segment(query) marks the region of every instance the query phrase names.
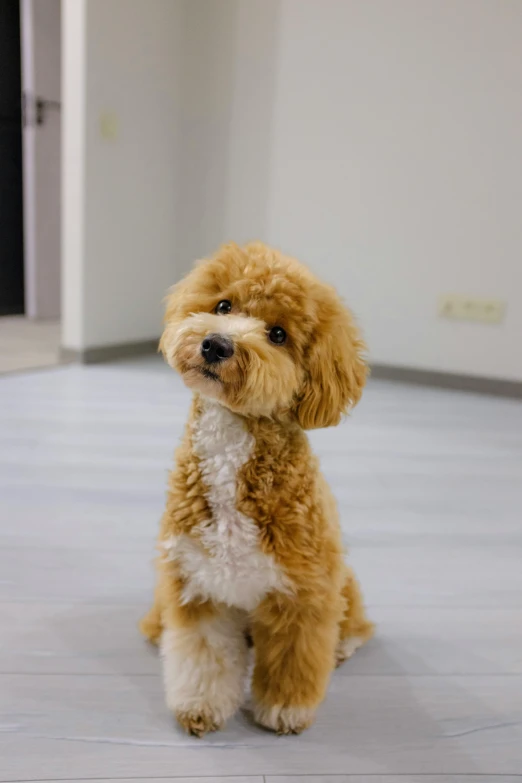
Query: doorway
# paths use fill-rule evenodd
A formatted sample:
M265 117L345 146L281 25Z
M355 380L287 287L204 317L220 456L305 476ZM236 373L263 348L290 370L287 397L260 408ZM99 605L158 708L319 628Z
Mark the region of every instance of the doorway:
M24 276L22 158L22 113L20 12L18 0L0 0L0 315L24 313Z
M60 349L60 240L61 76L61 0L0 0L0 373L58 364Z

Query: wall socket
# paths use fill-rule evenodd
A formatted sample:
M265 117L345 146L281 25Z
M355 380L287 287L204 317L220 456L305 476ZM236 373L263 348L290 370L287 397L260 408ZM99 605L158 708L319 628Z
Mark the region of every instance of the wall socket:
M507 305L504 300L488 299L478 299L462 295L452 294L444 294L439 298L438 311L440 317L452 320L470 321L491 324L498 324L502 322L504 318Z

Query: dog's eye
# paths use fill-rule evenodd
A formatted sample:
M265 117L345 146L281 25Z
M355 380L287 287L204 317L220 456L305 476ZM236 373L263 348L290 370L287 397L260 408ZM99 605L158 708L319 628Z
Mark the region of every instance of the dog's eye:
M270 341L278 345L282 345L286 340L286 333L283 328L278 326L273 326L270 330L268 334Z
M217 305L215 309L215 313L223 315L231 313L232 306L230 300L221 300Z

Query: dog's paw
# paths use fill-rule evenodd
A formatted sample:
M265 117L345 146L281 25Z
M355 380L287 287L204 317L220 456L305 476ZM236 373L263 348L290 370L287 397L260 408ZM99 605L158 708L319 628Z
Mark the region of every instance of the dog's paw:
M313 722L315 715L315 708L284 706L265 706L257 703L254 708L254 716L257 723L281 735L298 734L309 727Z
M217 712L208 707L202 707L193 709L189 711L176 711L176 719L188 734L199 738L203 737L206 733L219 730L223 726L225 721L221 715Z
M348 659L354 654L356 650L364 644L365 640L364 638L357 636L351 636L339 641L335 655L335 663L336 667L340 666L344 661Z

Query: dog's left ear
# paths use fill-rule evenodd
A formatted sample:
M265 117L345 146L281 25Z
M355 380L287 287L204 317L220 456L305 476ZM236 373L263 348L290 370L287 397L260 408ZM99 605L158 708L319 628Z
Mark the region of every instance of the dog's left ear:
M344 414L357 403L361 396L368 370L365 358L366 347L350 314L333 291L320 304L318 311L321 321L314 335L305 360L305 378L294 408L298 420L303 429L312 429L337 425Z

